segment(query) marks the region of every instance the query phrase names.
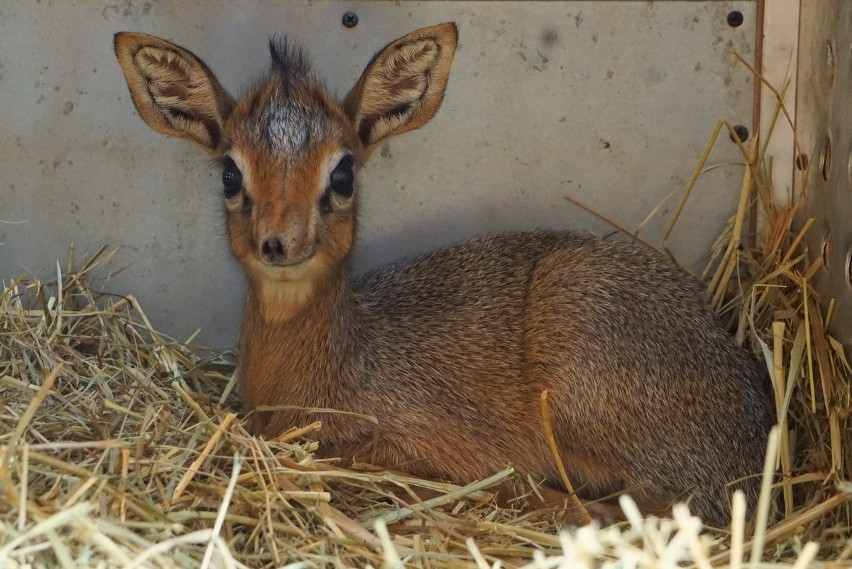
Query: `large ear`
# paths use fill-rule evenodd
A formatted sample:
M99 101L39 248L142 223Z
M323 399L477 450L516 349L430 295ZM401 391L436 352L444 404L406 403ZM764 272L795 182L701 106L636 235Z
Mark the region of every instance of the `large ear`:
M415 31L391 43L376 54L344 101L344 108L355 124L359 138L368 152L385 138L418 128L430 120L438 110L442 101L457 43L457 29L454 23L445 23Z
M167 41L146 34L123 32L115 35L114 48L120 66L123 72L136 108L143 120L153 128L168 135L190 138L210 150L215 150L221 139L221 125L234 106L233 100L204 63L191 52Z

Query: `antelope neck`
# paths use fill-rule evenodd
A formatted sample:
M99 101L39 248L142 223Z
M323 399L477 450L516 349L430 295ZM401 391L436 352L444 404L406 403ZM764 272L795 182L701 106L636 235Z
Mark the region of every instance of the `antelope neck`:
M322 407L345 408L352 404L352 398L346 378L351 377L360 342L355 336L358 329L358 300L352 289L345 269L339 268L324 276L321 282L314 283L310 296L287 319L271 322L264 317L263 310L271 308L263 305L270 300L264 297L260 284L249 278L239 343L238 370L243 386L244 401L250 409L262 405L289 405L297 407ZM277 419L284 421L286 414L278 414Z
M251 324L271 329L285 330L289 328L303 331L307 328L325 328L334 327L335 322L348 319L357 311L353 308L359 303L352 289L347 271L341 268L337 268L318 278L292 282L271 282L264 279L249 276L246 294L246 320L251 319Z

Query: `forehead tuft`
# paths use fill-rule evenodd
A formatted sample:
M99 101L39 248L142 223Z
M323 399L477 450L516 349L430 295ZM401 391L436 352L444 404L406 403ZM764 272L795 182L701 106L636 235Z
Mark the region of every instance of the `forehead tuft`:
M269 46L272 63L272 72L281 76L285 81L289 79L297 80L307 78L310 72L310 64L303 50L299 46L292 44L286 37L276 37L269 40Z
M270 40L271 67L268 74L251 89L238 106L236 126L244 140L263 147L271 153L289 159L295 158L313 145L335 135L339 128L339 111L336 103L322 86L311 74L308 62L302 51L282 38Z

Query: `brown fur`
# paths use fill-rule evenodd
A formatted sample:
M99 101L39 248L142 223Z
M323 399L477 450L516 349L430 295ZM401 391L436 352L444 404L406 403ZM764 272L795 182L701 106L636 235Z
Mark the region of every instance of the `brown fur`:
M691 498L694 510L711 523L724 526L728 518L724 485L760 471L771 411L760 374L749 357L731 342L707 307L698 284L657 254L624 244L566 232L513 233L466 242L351 279L346 268L355 228L357 198L332 193L326 178L343 151L351 153L359 167L380 141L428 122L440 106L456 42L455 25L445 24L417 31L390 44L375 57L343 103L336 103L309 75L300 54L273 47L274 69L234 106L214 112L210 102L230 100L201 61L184 49L141 34L117 35L116 50L141 117L163 133L176 134L167 117L201 117L176 135L191 137L217 156L230 155L243 175L243 190L225 201L231 244L248 277L238 368L243 398L256 432L269 437L321 417L319 455L377 464L461 483L489 475L511 462L521 471L556 488L562 486L541 425L540 393L547 388L557 444L575 486L590 497L626 487L637 488L640 505L649 511L665 509L673 500ZM169 77L147 63L140 69L131 55L149 45L183 59L162 63L185 70L163 98L146 97L145 76ZM272 234L287 244L283 263L264 262L259 244ZM204 77L207 85L181 86L181 76ZM754 501L755 478L738 483Z

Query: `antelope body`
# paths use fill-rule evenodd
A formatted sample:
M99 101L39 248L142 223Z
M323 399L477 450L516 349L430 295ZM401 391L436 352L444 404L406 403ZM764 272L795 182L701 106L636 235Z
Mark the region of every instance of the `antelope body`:
M269 437L321 417L319 455L367 462L461 483L489 475L511 463L519 470L558 489L562 483L542 426L540 395L547 389L555 439L573 483L589 496L627 487L640 488L636 497L645 510L667 507L673 500L691 498L692 509L713 525L727 524L726 484L735 482L753 499L757 491L753 474L760 472L771 412L759 370L718 325L698 285L667 260L650 251L571 232L512 233L473 240L350 278L346 265L354 237L357 196L353 176L380 142L429 122L441 104L458 36L452 23L415 31L389 44L374 57L350 93L339 103L312 77L301 53L282 42L271 42L272 65L268 74L235 102L198 57L177 45L145 34L117 33L114 46L138 112L149 125L165 134L192 139L222 163L226 213L232 251L244 268L248 280L237 364L243 400L249 411L266 405L276 410L252 414L252 429Z

